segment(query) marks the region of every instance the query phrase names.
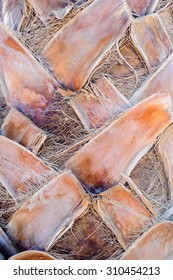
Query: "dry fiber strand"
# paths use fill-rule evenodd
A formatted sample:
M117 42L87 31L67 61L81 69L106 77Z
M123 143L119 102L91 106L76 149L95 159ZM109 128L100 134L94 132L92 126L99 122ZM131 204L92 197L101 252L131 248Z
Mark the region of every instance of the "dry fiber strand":
M0 259L35 259L39 260L48 259L173 259L173 229L171 220L173 219L172 182L172 130L173 88L172 83L173 59L172 47L173 41L173 1L145 0L140 1L132 0L60 0L52 1L42 0L0 1L0 160Z

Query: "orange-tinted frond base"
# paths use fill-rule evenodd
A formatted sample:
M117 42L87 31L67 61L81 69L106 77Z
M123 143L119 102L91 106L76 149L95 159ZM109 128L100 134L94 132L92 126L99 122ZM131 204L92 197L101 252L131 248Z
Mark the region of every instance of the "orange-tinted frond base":
M144 18L135 20L132 24L131 29L131 36L134 44L143 58L149 68L153 66L157 66L161 63L172 53L173 47L171 41L163 24L158 14L154 14L146 16Z
M140 89L136 91L130 100L131 104L135 104L140 101L145 99L150 96L154 94L158 94L158 95L163 92L165 92L171 95L173 99L173 80L171 75L173 71L173 54L171 54L162 66L150 77L150 79L145 82L143 86L139 88Z
M48 250L54 243L58 239L72 226L75 220L85 212L88 206L89 199L76 178L70 173L64 172L51 181L50 183L42 188L31 197L28 201L24 203L18 211L16 211L11 220L7 226L8 232L11 237L20 244L21 248L32 249L39 249Z
M13 257L10 258L10 260L55 260L55 258L49 254L45 252L32 250L33 251L26 251L13 256Z
M27 115L34 118L41 119L43 116L46 110L53 101L56 86L54 80L50 76L42 67L40 64L22 45L1 23L0 25L0 83L2 88L2 92L9 106L14 107L25 113Z
M98 80L93 86L95 93L83 93L76 96L70 103L73 108L81 121L87 129L96 128L100 127L102 125L112 117L113 117L117 114L122 112L131 107L130 103L113 85L108 79L104 78Z
M158 135L164 131L171 122L171 114L168 112L171 105L171 100L169 95L164 94L162 95L154 95L135 106L125 113L117 120L113 121L112 124L105 129L92 140L83 147L67 162L66 166L71 169L80 181L85 185L87 189L97 191L106 189L119 183L122 173L128 176L138 162L147 152L152 146Z
M94 207L98 213L109 227L112 229L121 245L125 248L127 243L129 239L138 234L146 225L150 221L152 217L151 213L147 210L144 206L132 193L132 192L127 189L122 185L118 185L111 188L105 192L100 195L100 199L96 200Z
M161 223L156 225L146 232L132 245L129 248L125 253L121 260L172 260L173 258L173 222L163 222Z
M46 135L43 130L40 129L28 118L14 108L12 108L9 113L6 117L1 127L1 134L6 137L24 146L29 149L34 153L37 154L37 153L46 139Z
M71 9L72 7L72 2L71 4L69 0L32 0L28 0L28 1L33 7L40 17L41 20L45 23L51 14L55 14L55 16L59 19L63 18Z
M35 188L42 186L55 176L58 174L51 168L45 164L37 157L32 153L22 146L15 142L14 142L3 136L0 136L0 181L4 186L12 197L18 200L22 194L26 194L27 193Z
M54 36L42 52L43 57L52 69L60 84L64 86L64 87L73 91L79 91L84 85L93 70L101 60L106 52L122 37L131 22L131 16L126 3L124 0L95 0L94 2L80 12L59 31Z

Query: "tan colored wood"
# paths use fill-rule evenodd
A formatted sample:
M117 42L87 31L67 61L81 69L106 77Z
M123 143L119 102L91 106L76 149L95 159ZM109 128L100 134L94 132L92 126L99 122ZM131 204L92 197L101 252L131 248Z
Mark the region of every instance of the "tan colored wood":
M53 38L44 49L42 55L53 71L58 80L64 87L73 91L79 91L85 84L93 70L101 60L106 52L117 42L120 40L131 22L131 16L126 3L124 0L96 0L80 12L59 31L55 34Z
M69 160L66 165L89 190L93 191L106 189L119 183L122 173L128 176L138 162L147 152L152 146L158 135L164 131L171 122L171 114L168 112L171 105L171 100L170 96L166 94L158 95L156 94L135 106L125 113L117 120L113 121L111 125L110 125L83 147L73 156Z
M173 222L163 222L156 225L151 228L146 232L138 239L137 239L135 243L133 243L125 253L121 260L173 260Z
M75 220L85 212L88 206L89 199L77 179L69 172L64 172L51 181L50 183L42 188L36 193L16 211L11 220L8 224L7 227L8 234L24 248L27 249L36 249L47 250L51 248L54 244L73 224Z

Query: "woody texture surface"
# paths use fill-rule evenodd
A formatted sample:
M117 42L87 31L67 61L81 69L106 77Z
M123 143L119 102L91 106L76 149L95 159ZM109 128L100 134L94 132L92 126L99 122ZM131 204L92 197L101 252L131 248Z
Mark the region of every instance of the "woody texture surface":
M173 78L173 1L167 0L44 0L0 0L0 260L30 260L79 259L148 260L152 259L165 260L173 260Z

